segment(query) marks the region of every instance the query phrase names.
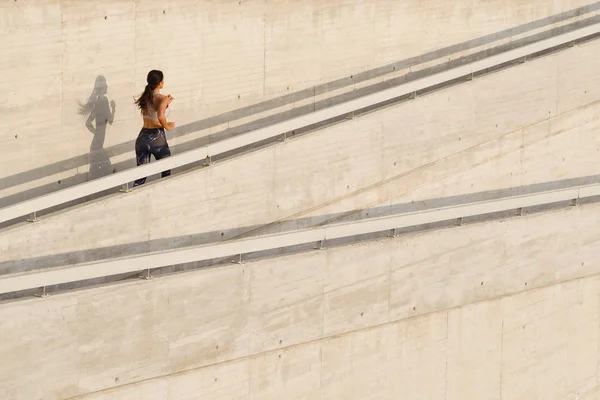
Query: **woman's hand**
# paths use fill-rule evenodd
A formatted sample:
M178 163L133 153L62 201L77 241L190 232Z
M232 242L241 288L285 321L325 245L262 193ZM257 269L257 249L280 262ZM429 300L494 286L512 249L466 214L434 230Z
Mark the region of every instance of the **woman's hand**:
M166 130L169 131L175 129L175 122L169 122L168 121Z
M174 99L174 97L170 94L169 94L165 97L167 97L167 104L170 104Z

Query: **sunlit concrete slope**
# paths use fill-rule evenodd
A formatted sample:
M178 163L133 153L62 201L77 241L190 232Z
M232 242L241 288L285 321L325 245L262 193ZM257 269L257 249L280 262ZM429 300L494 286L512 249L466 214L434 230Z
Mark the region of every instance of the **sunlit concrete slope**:
M595 41L404 103L227 161L139 188L128 194L118 193L104 200L65 211L37 222L3 230L0 234L0 269L40 267L202 242L226 239L272 222L290 219L298 226L306 226L328 219L334 214L374 205L423 200L514 187L528 188L534 184L595 174L599 148L600 80L600 42Z
M287 399L540 399L597 399L600 332L600 207L599 203L503 220L419 233L380 240L174 275L64 293L48 297L0 304L0 398L13 400L58 399L98 400Z
M600 42L595 41L411 101L315 132L309 135L146 186L56 214L33 224L27 224L0 231L0 268L31 268L165 248L186 244L226 239L275 221L300 218L299 227L317 223L333 214L373 205L422 200L539 183L594 174L600 145L597 133L600 113L600 57Z
M132 100L145 87L145 76L150 69L159 68L166 73L165 91L176 96L169 117L180 125L168 136L178 152L194 146L198 139L249 126L261 118L282 119L281 113L318 102L337 93L351 90L367 78L385 80L391 74L418 70L436 60L452 60L558 26L584 20L598 14L598 3L589 0L481 1L456 1L334 0L325 2L318 0L226 0L105 0L22 0L1 2L0 91L6 95L0 104L4 128L0 135L0 143L5 150L0 161L0 206L6 205L134 166L133 142L139 131L140 119Z

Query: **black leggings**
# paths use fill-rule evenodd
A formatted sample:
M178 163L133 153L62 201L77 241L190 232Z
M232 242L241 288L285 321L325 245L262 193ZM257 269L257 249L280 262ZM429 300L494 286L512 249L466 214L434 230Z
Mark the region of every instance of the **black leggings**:
M167 142L164 128L156 128L152 129L148 128L142 128L135 143L135 147L137 166L149 163L151 159L151 155L154 155L155 159L158 160L170 156L171 152ZM145 177L139 179L134 182L134 187L144 184L147 178ZM168 170L162 172L160 176L165 177L170 175L172 171Z

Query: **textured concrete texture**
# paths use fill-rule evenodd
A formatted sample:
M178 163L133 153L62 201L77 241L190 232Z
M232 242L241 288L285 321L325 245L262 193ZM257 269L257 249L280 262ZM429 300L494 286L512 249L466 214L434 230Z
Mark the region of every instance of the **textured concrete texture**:
M137 189L130 194L120 194L43 219L39 222L7 229L0 233L0 270L42 267L230 238L281 220L290 222L269 227L266 231L308 226L340 217L354 210L374 207L385 211L392 204L407 208L433 205L485 198L485 191L513 188L518 191L548 188L570 179L593 174L597 163L599 143L600 87L600 41L595 41L438 92L315 132L303 137Z
M131 99L144 88L146 71L156 67L166 71L166 91L175 95L170 116L180 127L169 135L177 153L198 144L198 140L257 125L259 119L279 120L292 110L303 106L316 107L317 101L358 88L364 79L377 80L455 59L555 27L598 15L598 5L590 0L480 1L445 1L341 0L323 1L267 0L109 0L95 3L87 0L22 0L2 2L0 28L4 39L1 44L0 89L7 94L1 105L5 129L0 134L0 145L11 150L0 159L0 205L9 204L134 166L133 142L140 128L140 119Z
M562 210L381 240L175 275L0 305L0 399L101 399L185 400L190 399L475 399L595 399L599 393L597 377L600 358L600 203Z

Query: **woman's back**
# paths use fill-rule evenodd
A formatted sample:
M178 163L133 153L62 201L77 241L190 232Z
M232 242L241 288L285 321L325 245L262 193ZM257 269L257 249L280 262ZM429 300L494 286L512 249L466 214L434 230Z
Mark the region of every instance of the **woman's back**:
M153 95L151 101L146 108L143 113L143 118L158 121L158 113L157 111L158 107L157 103L161 102L157 98L162 95Z
M163 127L158 117L158 109L161 102L165 96L161 94L154 94L142 114L144 124L142 125L146 128L159 128Z

